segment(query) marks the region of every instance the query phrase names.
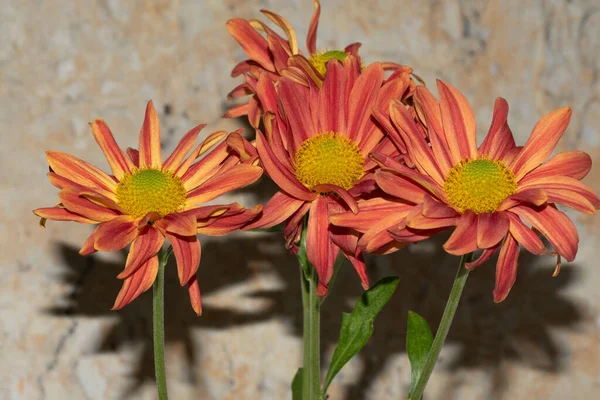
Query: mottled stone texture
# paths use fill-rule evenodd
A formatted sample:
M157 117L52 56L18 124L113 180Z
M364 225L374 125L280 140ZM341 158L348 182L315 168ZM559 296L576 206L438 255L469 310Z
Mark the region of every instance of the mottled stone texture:
M66 1L7 1L0 8L1 185L0 208L0 399L154 399L151 345L150 292L120 312L109 311L120 284L115 277L124 263L124 253L81 258L76 252L90 228L72 223L51 223L42 231L30 209L55 203L56 191L46 180L45 149L67 151L106 169L107 165L86 124L97 116L107 120L123 146L135 146L146 101L153 98L161 117L164 146L168 151L188 128L205 121L209 124L204 133L243 126L241 121L219 120L226 106L225 95L238 82L229 77L229 70L244 54L224 29L228 17L258 18L260 8L269 8L289 17L303 38L313 9L310 1L207 0L203 1ZM509 122L521 145L538 118L555 108L568 105L574 108L573 121L558 149L584 148L597 163L585 182L598 190L600 177L600 9L597 0L549 1L396 1L325 0L318 46L331 49L353 41L362 41L365 62L383 59L409 64L432 87L437 76L459 87L473 104L482 138L490 121L495 96L505 96L511 107ZM600 271L598 263L600 220L573 214L580 230L581 246L576 262L566 265L558 278L552 278L553 258L522 255L518 280L506 302L496 305L491 300L494 272L491 261L473 273L447 345L428 389L427 400L476 399L591 399L600 396ZM203 258L199 274L205 302L204 316L196 318L170 264L167 279L167 356L169 387L173 399L289 399L289 384L301 360L300 346L301 314L297 268L278 236L241 234L222 240L203 239ZM405 319L409 308L424 314L435 327L439 320L457 260L440 252L441 238L386 258L369 258L371 280L392 274L401 276L401 286L377 322L372 342L341 374L330 389L330 400L400 399L405 395L410 373L404 348ZM348 265L323 309L323 349L327 365L339 327L340 313L349 309L362 289ZM249 206L265 199L272 188L266 183L229 196Z

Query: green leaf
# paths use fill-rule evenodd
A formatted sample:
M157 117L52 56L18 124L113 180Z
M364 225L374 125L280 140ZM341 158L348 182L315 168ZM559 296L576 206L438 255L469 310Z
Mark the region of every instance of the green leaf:
M351 314L343 313L342 325L338 344L334 352L330 366L326 376L324 387L322 392L325 396L328 387L336 375L348 361L363 348L373 333L373 322L377 314L380 312L391 297L399 281L398 277L387 277L382 279L364 293L358 300Z
M299 368L293 379L291 386L292 392L292 400L302 400L303 388L303 381L302 376L303 372L303 368Z
M415 386L420 376L432 346L433 336L430 327L425 319L415 312L409 311L407 328L406 347L411 366L411 383L409 391L409 397L411 396Z

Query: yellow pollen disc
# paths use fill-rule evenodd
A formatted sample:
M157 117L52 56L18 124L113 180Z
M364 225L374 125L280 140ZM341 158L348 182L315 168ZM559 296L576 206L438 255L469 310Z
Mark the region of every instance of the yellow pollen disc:
M132 172L133 174L124 176L120 183L118 184L116 193L117 199L117 203L129 214L135 217L142 217L151 212L155 212L163 216L176 212L184 206L186 199L186 191L180 179L170 173L161 171L157 169L143 169Z
M516 192L517 186L515 177L511 170L505 166L503 162L498 160L494 161L487 159L478 159L474 160L463 160L451 169L444 183L444 190L450 204L462 212L470 210L477 214L495 212L504 199Z
M332 59L335 59L339 61L343 61L348 55L346 52L338 50L333 50L331 51L327 51L314 54L310 57L309 61L314 68L320 73L324 76L326 72L326 63Z
M330 184L339 186L347 190L351 188L354 182L361 178L364 172L364 158L356 144L346 137L333 132L329 132L316 135L304 141L296 153L294 163L296 171L296 178L311 190L315 185Z

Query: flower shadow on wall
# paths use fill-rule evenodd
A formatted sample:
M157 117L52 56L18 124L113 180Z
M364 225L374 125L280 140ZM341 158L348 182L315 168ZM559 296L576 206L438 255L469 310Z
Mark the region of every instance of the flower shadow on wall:
M490 396L500 399L507 385L503 361L514 361L536 368L554 372L560 372L559 344L549 334L553 327L575 329L584 317L575 304L560 292L576 282L578 267L573 264L565 265L557 278L550 278L554 267L552 257L538 259L539 267L532 267L534 258L523 251L520 261L523 267L509 298L503 304L494 304L490 293L494 283L493 260L474 271L468 285L448 342L459 348L458 355L447 365L455 371L462 369L486 369L492 379ZM193 330L221 330L277 319L286 320L293 335L302 337L302 309L295 258L286 253L279 233L259 236L247 235L209 242L203 247L203 261L197 276L203 288L203 297L237 284L248 283L260 273L275 273L283 283L281 289L255 291L237 299L238 303L253 299L270 300L270 305L255 313L247 313L206 304L201 318L188 310L188 299L179 287L174 265L167 265L166 298L166 333L167 349L173 345L185 348L187 377L200 393L204 392L205 383L193 380L199 375L193 373L203 353L202 347L194 343ZM435 326L440 319L453 277L455 258L440 251L444 237L435 237L434 252L428 251L429 246L416 245L387 257L376 257L368 260L369 273L374 282L386 275L399 275L401 280L394 297L377 319L373 337L359 355L363 368L361 374L352 385L347 386L345 400L367 400L376 389L375 382L393 356L405 353L406 316L409 309L417 311ZM66 269L62 277L72 288L71 294L59 303L67 305L48 309L49 314L67 317L114 317L116 321L95 352L120 352L125 346L143 343L142 352L131 373L132 384L120 398L127 399L136 394L143 384L155 381L152 361L151 296L145 295L121 311L110 312L112 297L118 292L120 283L115 277L125 260L107 264L95 257L80 257L75 248L60 243L58 249L64 258ZM325 303L322 317L323 349L331 350L338 337L341 312L348 311L362 289L349 264L344 264L335 287ZM461 382L449 383L444 399L454 399L453 392ZM395 379L390 393L405 393L407 389ZM251 260L257 265L269 263L272 267L250 268L246 260ZM257 381L257 397L261 386Z

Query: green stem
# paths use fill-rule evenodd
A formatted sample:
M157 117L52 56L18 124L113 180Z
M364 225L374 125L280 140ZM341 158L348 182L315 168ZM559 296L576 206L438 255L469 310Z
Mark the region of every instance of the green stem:
M298 257L300 264L300 272L303 307L303 348L304 354L302 379L302 393L303 400L320 400L320 299L317 295L316 291L319 280L315 269L308 260L306 250L306 220L302 232Z
M444 343L451 325L462 294L465 285L470 271L463 267L465 263L471 261L472 253L470 253L462 256L458 270L438 329L426 361L418 380L414 390L408 400L421 400L426 385L431 375Z
M168 400L164 354L164 274L165 266L171 253L171 246L166 250L161 250L158 255L159 262L157 276L153 286L153 333L155 369L157 389L159 400Z

